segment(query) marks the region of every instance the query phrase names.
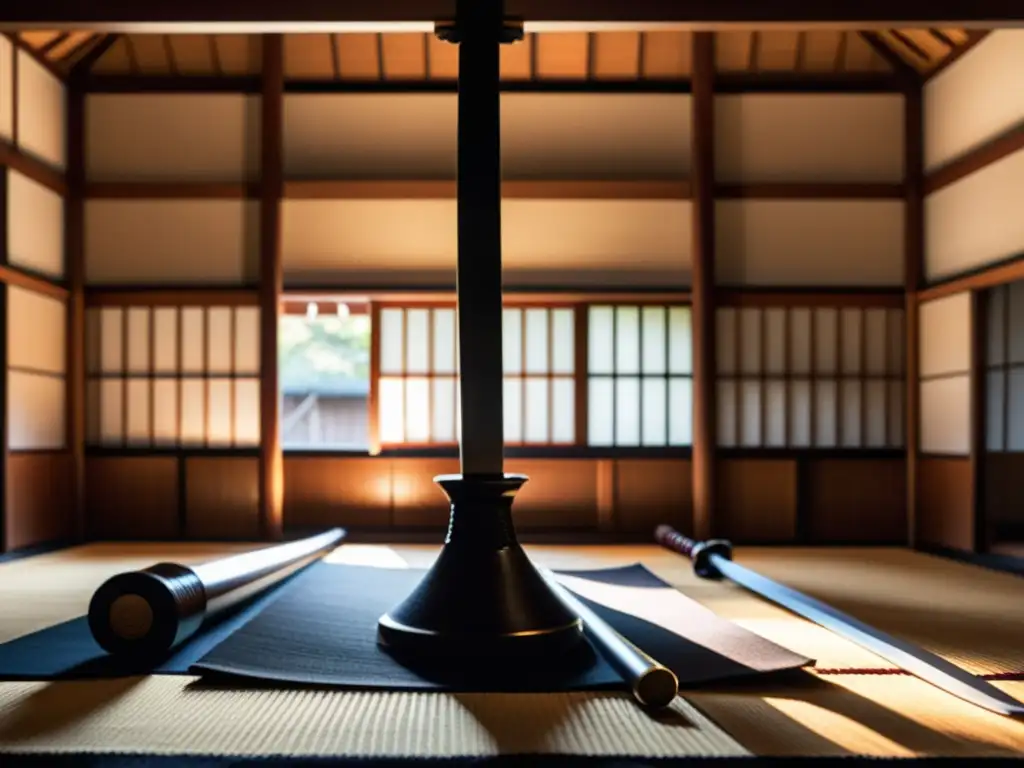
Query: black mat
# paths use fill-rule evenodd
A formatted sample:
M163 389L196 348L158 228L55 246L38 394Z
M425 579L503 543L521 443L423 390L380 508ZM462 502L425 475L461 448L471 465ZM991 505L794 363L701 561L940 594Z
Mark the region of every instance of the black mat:
M139 667L137 663L108 655L94 640L85 617L80 617L16 639L0 645L0 680L38 680L107 678L147 674L188 674L191 666L240 627L255 616L303 573L292 577L270 592L260 595L223 620L203 630L154 666Z
M578 654L543 665L479 665L468 659L431 668L400 663L377 644L377 620L407 595L423 576L424 571L318 564L292 582L267 607L202 658L194 667L195 672L260 680L341 687L416 690L559 691L622 687L623 680L588 643ZM804 666L808 661L705 611L696 637L721 637L722 648L707 647L649 622L589 601L584 601L622 635L677 673L682 684L694 684ZM667 589L666 597L686 605L689 601L641 566L587 572L573 572L574 576L621 587Z

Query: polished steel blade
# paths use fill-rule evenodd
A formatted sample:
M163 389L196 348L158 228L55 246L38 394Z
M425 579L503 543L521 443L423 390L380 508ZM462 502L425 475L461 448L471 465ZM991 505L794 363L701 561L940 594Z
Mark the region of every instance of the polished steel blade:
M1024 704L1000 690L990 683L923 649L887 634L800 592L780 584L719 555L711 555L710 562L725 577L754 593L859 645L923 680L970 703L1003 715L1024 715Z

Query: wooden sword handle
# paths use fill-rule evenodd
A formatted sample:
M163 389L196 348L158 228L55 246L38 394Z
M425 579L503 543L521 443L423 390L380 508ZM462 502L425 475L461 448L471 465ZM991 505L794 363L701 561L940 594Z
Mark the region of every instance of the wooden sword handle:
M689 538L668 525L659 525L655 531L655 539L657 543L666 548L690 559L693 563L695 573L702 578L713 579L721 578L721 574L714 564L713 555L728 560L732 559L732 545L729 541L722 539L712 539L705 542L699 542Z

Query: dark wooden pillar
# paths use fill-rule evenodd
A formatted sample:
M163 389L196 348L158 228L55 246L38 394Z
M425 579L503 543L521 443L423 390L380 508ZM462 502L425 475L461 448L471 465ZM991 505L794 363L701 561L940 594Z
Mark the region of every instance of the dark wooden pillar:
M85 276L84 229L85 203L85 122L86 94L83 74L76 72L67 81L67 143L66 170L67 192L64 211L65 265L68 293L66 312L67 319L66 402L66 439L71 458L71 500L76 537L83 540L88 534L85 497L86 383L85 358L85 305L84 298Z
M922 288L924 261L924 210L923 105L921 82L907 84L904 92L905 114L904 118L905 142L905 239L904 260L905 312L905 436L907 476L906 483L907 538L909 546L915 546L917 541L917 494L920 423L919 410L919 329L917 292Z
M707 538L714 534L716 433L715 299L714 93L714 32L695 32L693 45L691 190L692 194L692 263L693 413L692 466L693 505L693 534L698 540Z
M499 44L503 26L503 3L499 0L457 0L457 15L461 27L459 47L458 154L457 198L458 226L457 289L461 391L461 431L460 456L463 475L494 475L503 473L503 408L500 93Z
M264 538L272 540L281 538L283 531L283 462L280 427L280 403L278 365L278 329L283 283L281 244L281 200L283 192L283 35L270 33L262 38L261 151L260 248L259 284L261 362L260 367L260 431L259 478L261 531Z

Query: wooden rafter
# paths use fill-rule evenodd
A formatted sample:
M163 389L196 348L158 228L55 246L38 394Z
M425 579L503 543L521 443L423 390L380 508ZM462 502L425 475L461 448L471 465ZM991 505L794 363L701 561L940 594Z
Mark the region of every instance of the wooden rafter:
M857 35L866 42L877 54L883 58L893 71L900 75L919 79L920 75L917 69L905 60L889 46L875 32L861 31Z

